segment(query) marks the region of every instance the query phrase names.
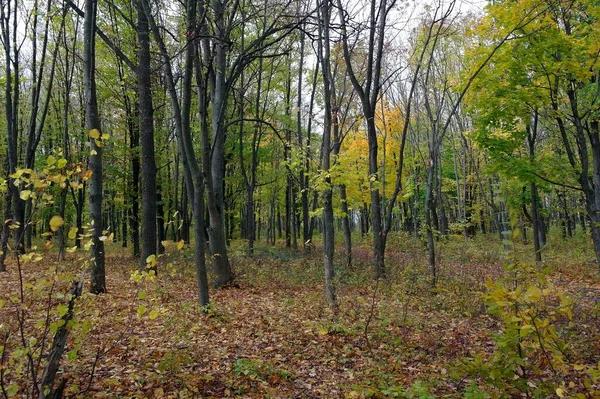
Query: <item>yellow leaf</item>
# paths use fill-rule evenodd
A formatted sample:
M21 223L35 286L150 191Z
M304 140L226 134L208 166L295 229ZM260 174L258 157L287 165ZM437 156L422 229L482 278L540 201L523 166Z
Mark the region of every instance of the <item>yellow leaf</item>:
M180 240L177 244L177 248L178 250L182 250L185 244L184 240Z
M530 286L527 290L525 294L525 298L533 302L535 302L539 301L542 297L542 291L539 287L535 286Z
M102 148L104 145L104 143L100 140L95 140L95 143L97 147Z
M22 169L18 169L20 170L15 171L15 173L10 174L9 177L15 179L17 179L21 177L24 172L24 170Z
M556 394L561 398L563 398L565 394L565 390L561 388L556 388Z
M25 201L29 199L31 195L31 191L29 190L24 190L20 192L20 198Z
M151 310L148 316L150 320L156 319L158 317L159 313L157 310L153 309L152 312Z
M49 240L44 242L44 248L48 250L52 248L54 245L51 240L50 242Z
M60 227L64 225L64 220L61 216L57 215L56 215L52 217L49 223L51 230L54 232L58 231Z
M71 227L68 233L68 238L71 239L75 239L76 237L77 231L78 233L78 228L76 227Z
M68 161L66 159L62 158L61 159L57 161L59 162L57 164L58 168L63 168L67 165Z
M328 329L323 328L319 328L318 330L318 334L322 336L326 335L330 334L329 333Z
M97 129L93 129L89 130L88 134L90 138L98 140L101 136L100 131Z
M154 254L147 256L146 261L147 267L152 267L156 265L156 257Z
M98 154L96 150L94 149L93 148L90 152L90 156L91 155L93 156Z
M110 137L110 135L105 133L101 135L102 140L108 140Z
M47 157L46 163L49 167L50 166L54 165L56 162L56 158L53 156L51 155Z
M77 246L74 246L70 248L66 248L66 251L69 253L73 253L77 250Z

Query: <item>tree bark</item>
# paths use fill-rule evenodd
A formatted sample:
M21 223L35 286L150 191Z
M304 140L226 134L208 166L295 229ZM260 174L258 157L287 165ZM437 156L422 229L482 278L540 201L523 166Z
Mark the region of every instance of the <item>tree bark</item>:
M142 0L137 0L137 7L138 66L137 71L139 122L140 129L141 155L142 214L141 221L141 251L140 268L146 268L147 258L152 255L156 255L157 251L157 193L156 176L157 172L155 160L154 131L154 123L153 118L154 112L151 85L151 67L149 25ZM152 268L156 271L156 267Z
M89 160L89 167L92 173L89 183L89 218L92 225L91 239L93 243L91 250L91 277L90 292L97 294L106 292L104 242L100 239L103 234L102 205L103 192L102 169L102 156L103 148L101 144L102 137L97 100L95 76L95 29L97 6L97 0L85 0L84 34L84 50L83 59L85 100L86 108L86 128L90 137L90 146L91 152ZM98 140L91 136L98 136Z

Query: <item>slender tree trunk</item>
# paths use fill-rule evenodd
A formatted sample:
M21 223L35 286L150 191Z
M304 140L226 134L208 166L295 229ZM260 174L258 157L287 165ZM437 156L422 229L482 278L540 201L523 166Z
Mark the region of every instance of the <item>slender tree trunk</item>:
M325 280L325 291L328 304L335 314L337 310L336 295L334 283L334 260L335 246L332 189L332 185L329 172L330 168L331 141L332 131L332 90L334 83L330 62L330 46L329 33L330 13L329 0L324 0L319 9L319 30L318 55L322 68L324 92L324 117L323 136L322 169L325 176L324 188L322 193L323 203L323 237Z
M204 223L204 195L202 171L196 159L193 149L190 123L191 109L191 97L194 67L199 68L199 63L196 46L196 33L198 29L196 1L190 0L186 1L186 32L190 32L186 37L185 58L183 72L182 99L180 103L171 64L171 60L157 25L153 17L147 0L141 0L149 25L155 39L158 43L163 60L166 81L175 121L175 127L179 151L182 158L186 191L193 208L192 213L194 220L195 246L195 260L199 297L199 303L202 309L209 303L208 281L205 264ZM199 84L198 95L202 137L206 136L206 95L205 88ZM198 82L202 81L197 76Z
M157 225L156 236L157 241L156 243L157 249L157 253L164 254L165 248L162 243L166 239L165 216L163 190L162 185L157 184L156 199L156 227Z
M344 245L345 267L351 267L352 263L352 240L351 235L350 216L349 218L350 213L348 205L346 190L346 186L343 184L339 185L340 191L341 208L343 215L341 219L342 223L342 228L344 239Z
M15 172L18 167L18 143L19 139L18 128L19 86L19 50L16 42L17 20L17 7L8 1L6 6L0 7L0 19L2 30L2 43L4 47L5 86L5 96L4 101L7 132L7 155L9 167L9 175ZM12 218L5 218L5 220L11 219L14 248L19 252L23 253L22 237L24 229L24 202L20 197L20 188L14 184L15 179L10 178L8 186L12 196L11 202L13 207Z
M542 242L540 229L541 225L539 206L538 192L536 183L533 180L530 184L530 190L531 212L535 258L536 262L541 262L542 260L541 250L543 246ZM529 150L530 163L533 164L535 161L535 148L538 126L538 113L536 109L532 119L532 125L527 125L526 128L528 135L527 139Z
M78 40L73 40L73 48L70 49L67 43L67 39L65 29L63 29L61 35L65 48L65 52L64 85L62 118L63 128L62 147L63 157L69 161L71 161L69 150L69 126L70 100L75 62L75 44ZM59 230L58 258L61 262L65 257L65 226L61 226ZM61 190L59 209L60 209L60 215L64 220L69 187L68 185ZM76 235L81 234L78 230ZM63 27L64 25L64 16L63 14Z
M435 252L434 227L432 221L432 199L435 169L435 163L436 154L430 154L430 163L428 167L428 176L425 201L425 206L424 210L425 218L426 231L428 251L428 260L431 276L431 284L434 288L437 283L437 272Z
M151 68L149 29L149 25L144 9L143 0L137 0L137 7L138 66L137 71L139 106L139 116L141 151L142 212L141 229L141 252L140 267L145 269L148 257L157 253L157 193L156 176L157 172L155 160L154 135L154 125L153 116L154 112L151 85Z
M91 153L89 161L89 167L92 173L89 184L89 220L93 223L91 239L93 243L91 250L91 278L90 291L96 294L106 292L104 242L100 239L103 234L102 211L103 184L102 177L102 157L103 147L99 145L102 139L96 92L95 71L95 30L97 7L97 0L85 0L84 36L84 49L83 60L86 113L86 127L89 133Z
M4 195L4 206L2 224L2 229L0 232L0 272L6 271L6 266L5 261L8 254L8 243L10 235L11 214L12 202L12 194L10 189L7 189ZM8 158L5 158L5 163L4 168L7 173L8 171Z
M530 182L530 198L532 205L532 221L533 235L534 249L536 262L541 262L542 260L541 251L540 224L538 219L539 215L538 204L538 199L537 186L534 182Z

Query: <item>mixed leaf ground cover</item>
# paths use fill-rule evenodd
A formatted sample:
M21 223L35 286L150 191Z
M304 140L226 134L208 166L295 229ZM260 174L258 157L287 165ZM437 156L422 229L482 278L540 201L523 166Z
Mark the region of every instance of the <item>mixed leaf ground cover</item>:
M501 248L493 237L482 237L466 242L455 236L440 246L441 278L437 288L430 288L421 242L403 235L389 244L389 278L373 282L370 251L367 244L356 247L354 266L349 270L338 268L336 280L340 311L335 317L327 307L323 292L320 247L307 255L262 246L251 259L243 255L243 243L232 243L236 284L212 293L213 304L206 315L199 313L191 255L187 250L171 251L158 260L158 277L132 276L140 262L111 249L107 264L109 293L98 296L86 294L76 302L76 314L61 371L67 397L146 397L165 398L220 397L278 398L439 397L511 397L543 395L593 397L599 392L594 372L600 358L600 280L585 238L564 243L557 239L548 246L546 262L517 284L529 284L522 294L536 313L529 313L539 334L528 335L525 315L517 322L492 311L494 306L502 308L501 298L491 298L501 285L488 283L510 277ZM57 263L53 254L46 254L41 261L23 264L25 305L10 302L21 295L18 270L13 263L1 277L0 332L5 344L2 369L5 386L13 397L25 396L29 387L18 356L13 349L24 339L32 354L41 353L43 319L57 320L72 280L81 267L76 261ZM519 340L527 353L518 360L503 339L511 340L510 324L514 321L519 327ZM13 339L20 334L16 306L25 306L24 336ZM511 261L520 264L529 256L517 247ZM565 343L558 354L543 345L552 341ZM573 302L568 315L556 291ZM534 283L544 265L550 269L543 283ZM554 335L542 325L547 318L554 329ZM515 376L524 373L525 388Z

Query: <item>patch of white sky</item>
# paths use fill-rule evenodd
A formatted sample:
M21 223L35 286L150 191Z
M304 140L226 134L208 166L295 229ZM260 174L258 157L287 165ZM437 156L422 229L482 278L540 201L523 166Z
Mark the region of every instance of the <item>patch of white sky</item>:
M389 69L382 73L385 80L390 74L397 75L391 78L399 82L405 81L409 73L405 67L407 62L406 54L409 50L411 34L421 23L434 15L438 18L448 10L451 9L449 20L468 15L475 16L482 16L485 12L485 7L489 4L489 0L431 0L427 1L417 0L398 0L388 16L385 36L384 68ZM350 22L348 31L352 28L364 28L369 18L372 1L378 0L346 0L342 0ZM322 127L323 109L316 103L313 112L313 123L317 126L319 134ZM305 70L311 72L315 70L317 61L316 54L308 54L305 60ZM303 88L303 93L310 93L311 87L309 87L310 79L305 79L305 84ZM309 104L303 101L303 113L307 119ZM331 40L339 41L339 37ZM337 19L337 15L331 16ZM359 101L355 97L354 101Z

